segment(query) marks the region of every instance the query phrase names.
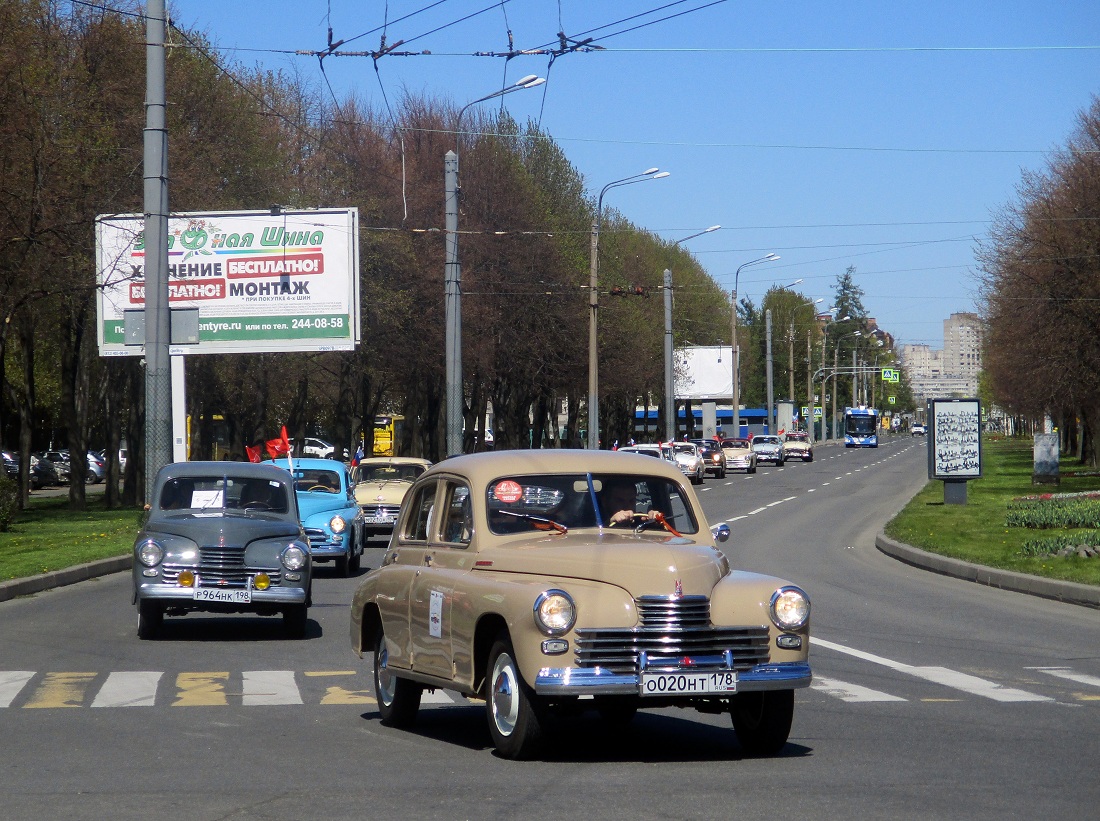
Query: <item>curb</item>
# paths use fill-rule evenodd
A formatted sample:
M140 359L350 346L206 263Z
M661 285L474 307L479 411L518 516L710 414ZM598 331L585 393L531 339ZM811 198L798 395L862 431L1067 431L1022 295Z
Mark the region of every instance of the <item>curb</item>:
M130 569L133 561L131 553L121 556L87 563L60 570L29 577L0 582L0 602L58 587L73 584L101 576Z
M894 540L880 533L876 538L875 545L881 552L911 566L959 579L1002 589L1078 605L1100 609L1100 586L1095 586L1049 579L970 563L960 560L935 554Z

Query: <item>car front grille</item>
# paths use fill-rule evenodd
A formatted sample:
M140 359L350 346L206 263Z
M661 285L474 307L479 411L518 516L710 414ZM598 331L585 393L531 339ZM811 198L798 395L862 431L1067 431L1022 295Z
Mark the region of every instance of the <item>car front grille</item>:
M325 544L329 542L329 538L324 530L316 528L305 528L305 532L311 546L316 546Z
M769 631L767 626L714 627L710 622L710 603L706 596L660 597L648 596L635 599L641 624L634 628L580 628L576 629L575 656L577 666L585 668L599 667L616 672L638 672L639 655L645 652L651 664L659 664L663 661L680 662L684 657L721 656L727 651L731 653L736 670L746 669L769 660Z
M262 571L270 577L273 586L281 583L281 568L250 567L245 564L243 547L205 546L200 548L200 556L198 564L163 564L161 575L163 582L169 584L176 584L179 574L185 570L191 570L199 577L201 586L216 586L230 588L243 588L247 586L249 578Z
M396 517L400 509L398 505L362 505L361 507L363 514L370 517L387 516L391 516Z

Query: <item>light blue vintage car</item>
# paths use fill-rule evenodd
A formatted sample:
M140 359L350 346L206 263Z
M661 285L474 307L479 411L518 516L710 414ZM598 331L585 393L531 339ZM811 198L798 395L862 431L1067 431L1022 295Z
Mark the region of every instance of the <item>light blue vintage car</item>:
M330 459L302 458L293 461L292 468L301 522L309 541L313 563L335 562L338 574L345 577L359 570L364 540L363 516L354 496L350 477L344 464ZM281 458L275 465L285 464Z

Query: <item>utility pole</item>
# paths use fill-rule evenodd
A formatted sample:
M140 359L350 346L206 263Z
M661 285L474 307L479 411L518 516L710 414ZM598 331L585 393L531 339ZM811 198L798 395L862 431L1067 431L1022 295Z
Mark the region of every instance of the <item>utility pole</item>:
M461 322L461 269L458 257L458 156L453 150L445 153L445 238L446 245L445 274L445 311L446 455L453 456L463 453L464 407L464 395L462 379Z
M665 268L664 273L664 310L665 330L664 343L665 383L665 440L670 442L676 440L676 407L674 387L673 360L673 340L672 317L673 300L672 295L672 270Z
M765 311L766 325L766 367L767 389L767 406L768 434L774 434L776 429L774 406L773 375L772 334L772 313L770 308Z
M809 442L812 447L814 440L814 406L813 383L811 373L811 361L812 357L811 338L811 330L807 329L807 366L806 370L807 374L807 417L806 424Z

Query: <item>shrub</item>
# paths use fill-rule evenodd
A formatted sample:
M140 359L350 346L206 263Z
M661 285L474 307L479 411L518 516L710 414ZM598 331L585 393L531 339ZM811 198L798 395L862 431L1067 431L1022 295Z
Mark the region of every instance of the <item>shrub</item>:
M19 509L20 497L18 483L6 475L0 475L0 532L6 532Z
M1009 504L1005 522L1006 526L1015 526L1039 529L1062 528L1100 528L1100 501L1092 499L1074 498L1066 499L1033 500L1015 501Z

